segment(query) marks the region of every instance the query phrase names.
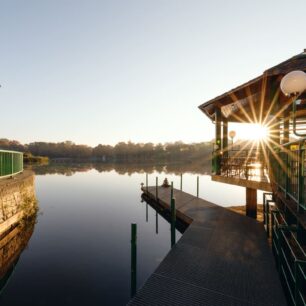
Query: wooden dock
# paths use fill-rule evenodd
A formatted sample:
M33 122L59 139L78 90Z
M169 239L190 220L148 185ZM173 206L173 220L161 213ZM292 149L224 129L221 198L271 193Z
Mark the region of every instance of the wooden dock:
M176 200L176 216L190 225L181 238L170 251L165 258L128 305L175 305L242 306L254 305L259 306L280 306L287 305L276 268L273 256L267 240L263 225L255 220L241 215L219 206L181 191L174 189L174 196ZM170 209L170 188L158 187L158 204L166 209ZM155 199L156 187L143 187L145 195L151 199Z

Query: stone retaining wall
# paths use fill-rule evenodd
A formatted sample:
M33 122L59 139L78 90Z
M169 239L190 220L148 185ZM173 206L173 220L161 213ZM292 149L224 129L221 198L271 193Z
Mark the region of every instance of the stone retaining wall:
M36 205L36 201L34 183L34 175L32 171L24 171L24 172L12 178L0 179L0 235L5 231L12 225L20 220L25 213L33 209Z

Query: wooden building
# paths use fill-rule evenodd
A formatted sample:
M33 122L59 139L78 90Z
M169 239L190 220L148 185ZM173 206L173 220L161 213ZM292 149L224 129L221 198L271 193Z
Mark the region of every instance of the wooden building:
M242 186L246 188L246 211L249 216L256 217L257 201L257 189L265 190L271 192L264 194L265 225L268 232L272 232L272 245L283 284L291 305L306 305L306 184L304 167L305 163L306 117L306 90L287 96L282 92L280 87L283 77L293 71L301 71L306 72L306 50L303 52L263 72L263 74L199 106L200 110L211 119L215 126L215 140L212 165L212 179L220 182ZM254 145L250 142L243 143L238 150L234 150L229 140L228 126L231 122L238 123L255 123L266 126L270 131L269 138Z

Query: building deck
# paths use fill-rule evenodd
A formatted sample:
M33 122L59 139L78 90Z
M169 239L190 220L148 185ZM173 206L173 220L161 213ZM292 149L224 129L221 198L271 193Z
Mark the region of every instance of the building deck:
M173 247L158 267L128 305L175 305L244 306L252 305L275 306L287 305L283 292L270 248L268 244L263 225L255 220L238 214L227 209L193 196L187 193L174 189L177 217L190 224L179 241ZM170 204L170 188L158 187L158 204L169 210ZM155 199L155 187L149 187L147 192L143 189L146 195L151 199Z

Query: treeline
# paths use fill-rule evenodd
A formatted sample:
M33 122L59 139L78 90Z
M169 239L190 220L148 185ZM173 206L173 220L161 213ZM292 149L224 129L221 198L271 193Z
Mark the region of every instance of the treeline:
M212 146L210 142L186 144L180 141L172 143L158 144L148 143L118 142L115 146L98 144L100 145L93 147L85 145L79 145L69 141L56 143L44 142L35 142L27 144L22 144L18 141L5 139L0 139L0 149L28 152L36 156L46 156L52 159L62 159L85 160L109 162L144 162L160 160L167 161L193 160L199 158L210 159L211 156Z

